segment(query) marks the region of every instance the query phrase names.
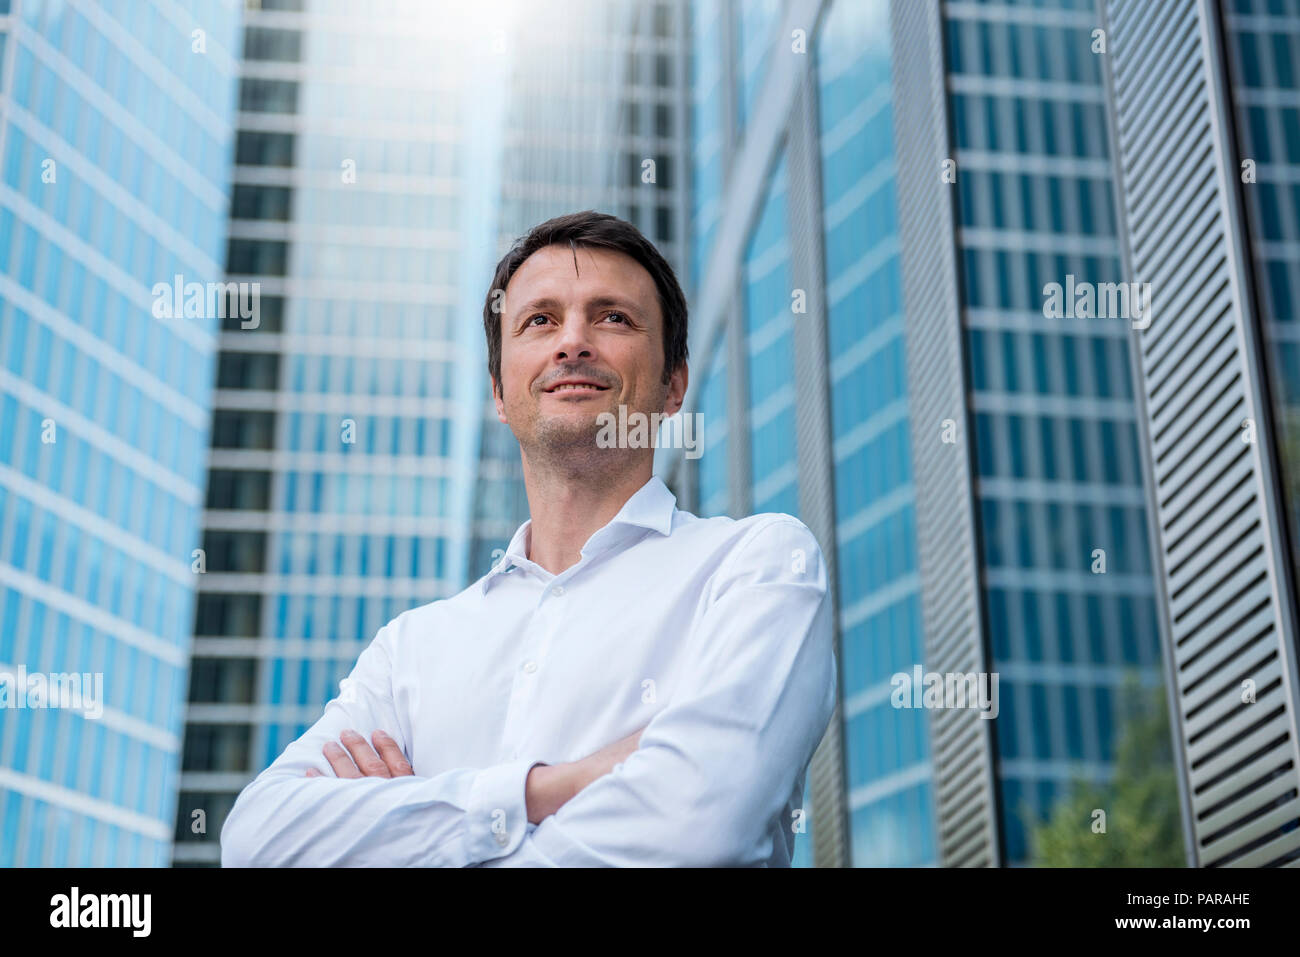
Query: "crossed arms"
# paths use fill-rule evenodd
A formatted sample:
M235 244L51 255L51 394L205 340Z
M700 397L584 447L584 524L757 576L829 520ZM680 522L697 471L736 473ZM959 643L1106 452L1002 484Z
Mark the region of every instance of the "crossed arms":
M834 708L836 681L826 574L816 542L802 523L779 517L755 526L714 575L711 600L688 640L687 678L643 730L577 762L550 767L530 758L481 768L455 768L426 777L407 772L409 747L392 693L392 627L387 625L361 655L351 676L351 700L331 700L320 720L241 793L224 824L221 839L224 866L748 866L764 864L773 854L771 826L802 776ZM361 733L344 741L349 751L334 750L348 728ZM362 736L380 731L373 752Z
M579 760L558 765L536 764L527 773L525 784L525 802L529 824L539 824L595 779L610 771L636 749L643 728ZM376 730L372 736L373 747L354 729L345 729L340 736L340 743L330 742L323 747L322 752L338 778L382 777L389 778L414 775L414 771L396 741L384 731ZM305 777L324 776L316 767L308 767Z

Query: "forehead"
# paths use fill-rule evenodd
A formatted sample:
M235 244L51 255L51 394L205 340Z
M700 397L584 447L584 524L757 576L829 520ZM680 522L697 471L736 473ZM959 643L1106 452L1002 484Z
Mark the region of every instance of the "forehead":
M542 248L530 255L515 272L506 287L505 294L507 311L537 298L545 297L566 301L580 301L596 296L617 296L641 304L650 315L657 315L657 289L649 272L631 256L616 250L554 244Z

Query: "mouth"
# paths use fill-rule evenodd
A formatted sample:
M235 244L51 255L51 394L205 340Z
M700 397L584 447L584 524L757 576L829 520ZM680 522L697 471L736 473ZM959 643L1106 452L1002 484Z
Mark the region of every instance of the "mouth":
M544 390L546 394L562 396L582 397L587 396L593 396L605 391L609 391L609 387L587 380L563 380Z

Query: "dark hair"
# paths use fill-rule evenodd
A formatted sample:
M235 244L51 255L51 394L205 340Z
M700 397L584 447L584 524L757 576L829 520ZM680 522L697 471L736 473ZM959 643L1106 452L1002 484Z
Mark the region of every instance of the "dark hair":
M663 382L667 384L673 372L687 359L687 307L686 300L672 268L656 248L633 224L612 215L589 210L556 217L535 226L517 240L497 265L486 299L483 313L488 353L488 367L500 395L501 381L501 318L499 310L508 282L526 259L538 250L553 244L614 250L628 255L648 271L656 286L663 320L664 371Z

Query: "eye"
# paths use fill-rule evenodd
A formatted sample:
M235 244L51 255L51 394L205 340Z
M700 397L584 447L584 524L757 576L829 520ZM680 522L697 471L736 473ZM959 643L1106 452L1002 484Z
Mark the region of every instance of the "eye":
M605 315L604 318L617 317L623 324L627 324L629 321L627 317L623 314L618 312L612 312Z
M540 318L541 319L546 320L547 318L545 314L537 314L526 320L525 325L527 327L533 325L533 320Z

